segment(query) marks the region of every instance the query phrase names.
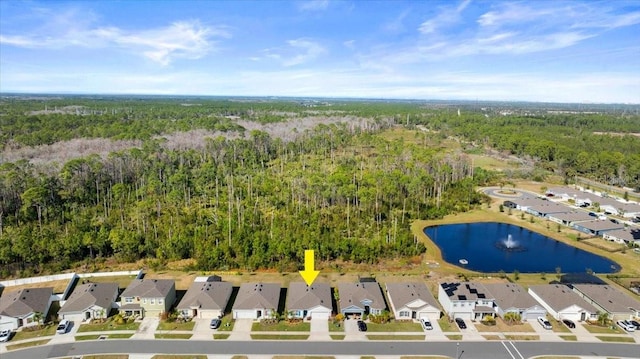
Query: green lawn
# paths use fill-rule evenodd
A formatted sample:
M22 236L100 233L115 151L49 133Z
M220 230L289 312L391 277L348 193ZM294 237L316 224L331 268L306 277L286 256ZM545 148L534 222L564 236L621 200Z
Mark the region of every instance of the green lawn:
M368 340L393 340L391 341L400 340L424 340L426 336L422 335L367 335Z
M462 340L463 336L460 334L454 334L452 335L446 335L446 337L450 340Z
M335 322L329 322L328 325L329 331L332 332L344 332L344 322L339 322L333 323Z
M91 324L83 324L79 326L78 332L90 332L97 331L102 332L102 331L125 330L137 330L141 324L138 322L134 322L123 324L117 324L111 319L103 323Z
M155 355L150 359L208 359L207 355L168 355L162 354L164 355Z
M618 342L635 343L635 341L632 337L620 336L597 336L595 337L604 342Z
M20 349L28 347L35 346L43 345L49 342L50 339L43 339L41 340L36 340L17 344L9 345L5 346L7 350L13 350Z
M192 335L193 334L154 334L155 338L158 339L190 339Z
M51 336L55 334L56 325L49 325L43 329L31 331L26 331L23 329L22 331L16 332L15 336L11 339L14 341L29 339L34 338L47 336Z
M448 316L444 316L438 320L438 324L439 324L443 332L459 332L459 328L453 323L455 322L449 321Z
M285 320L272 325L266 325L261 322L257 322L253 323L252 327L252 331L262 331L299 332L306 332L310 331L310 322L300 322L290 323Z
M183 322L177 323L179 322L173 322L161 321L158 325L157 330L174 330L189 331L193 330L193 329L195 325L195 321Z
M254 339L261 340L259 339L266 340L304 340L308 339L309 335L299 335L279 334L251 334L251 338Z
M573 335L559 335L559 337L566 341L577 341L577 336Z
M346 335L335 334L331 334L330 336L332 340L344 340Z
M221 320L221 324L219 328L216 330L225 332L228 331L232 331L235 323L231 315L225 315Z
M97 340L97 339L102 336L106 336L108 340L109 339L124 339L129 338L134 334L122 333L117 333L113 334L100 334L82 335L78 335L74 337L76 341L91 340Z
M505 335L505 338L508 340L520 340L529 341L534 340L538 340L541 338L537 335Z
M601 334L619 334L623 332L618 328L616 327L606 326L602 326L587 324L583 325L590 333Z
M213 338L216 339L221 340L228 339L230 335L231 334L213 334Z
M419 323L409 322L392 321L384 324L367 323L367 331L374 332L422 332L423 330Z

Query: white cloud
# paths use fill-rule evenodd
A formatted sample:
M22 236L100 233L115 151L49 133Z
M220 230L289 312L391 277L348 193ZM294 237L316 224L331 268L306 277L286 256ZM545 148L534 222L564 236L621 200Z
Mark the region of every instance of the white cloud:
M314 60L328 51L323 46L316 42L305 38L299 38L301 39L288 40L286 46L275 48L263 49L264 57L270 59L280 62L283 66L288 67L300 65Z
M464 0L455 7L451 6L442 7L436 16L422 23L419 28L419 31L424 34L430 34L435 32L443 27L447 27L453 25L457 23L461 20L461 14L467 7L472 0Z
M303 11L321 11L327 9L329 5L329 1L327 0L304 0L300 2L298 8Z

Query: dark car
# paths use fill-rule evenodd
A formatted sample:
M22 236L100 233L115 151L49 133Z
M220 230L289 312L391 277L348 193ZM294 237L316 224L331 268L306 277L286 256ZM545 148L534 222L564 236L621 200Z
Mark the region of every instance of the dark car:
M593 212L589 212L588 215L592 217L597 217L597 214Z
M639 322L635 320L629 320L629 324L630 323L635 326L636 330L640 330L640 322Z
M213 329L217 329L219 328L221 324L221 320L219 318L215 318L211 320L210 324L210 328Z
M461 329L466 329L467 327L463 319L459 318L457 318L455 319L457 326Z
M366 332L367 330L367 326L365 322L361 320L359 320L357 321L358 329L359 331Z
M574 322L570 320L566 319L562 320L562 321L567 327L571 328L575 328L576 326Z

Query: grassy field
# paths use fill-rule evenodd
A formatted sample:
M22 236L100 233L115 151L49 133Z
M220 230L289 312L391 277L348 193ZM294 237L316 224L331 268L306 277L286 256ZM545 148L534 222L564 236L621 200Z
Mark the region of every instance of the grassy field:
M45 288L52 287L54 293L62 293L66 289L69 284L69 280L57 280L59 281L54 281L39 283L33 283L16 286L12 286L0 288L2 295L23 289L30 288Z
M393 321L383 324L367 323L367 330L370 332L422 332L423 330L420 324L411 322L400 322Z
M6 348L8 350L13 350L20 349L28 347L43 345L49 342L50 339L44 339L40 340L36 340L17 344L7 345Z
M397 335L378 335L372 334L374 335L366 335L366 337L370 340L388 340L392 341L401 340L424 340L426 336L422 335L401 335L403 334Z
M195 321L183 322L179 323L177 322L173 322L161 321L158 325L157 330L174 330L189 331L193 330L193 329L195 325Z
M267 325L260 322L254 322L252 325L252 331L262 332L262 331L295 332L306 332L310 331L310 322L304 322L290 323L286 321L281 321L274 325Z
M126 288L136 276L108 276L104 277L87 277L78 279L80 284L84 282L89 283L89 282L94 283L118 283L119 288Z

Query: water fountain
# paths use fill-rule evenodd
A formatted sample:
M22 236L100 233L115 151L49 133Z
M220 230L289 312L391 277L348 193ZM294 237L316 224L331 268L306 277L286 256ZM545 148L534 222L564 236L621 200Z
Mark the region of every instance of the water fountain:
M514 240L511 234L509 234L506 239L496 242L496 247L502 250L509 252L517 252L526 251L526 248L520 245L520 243L516 240Z

